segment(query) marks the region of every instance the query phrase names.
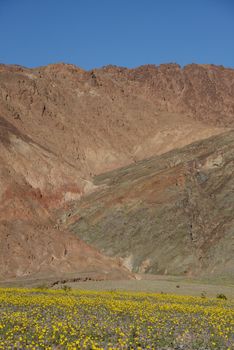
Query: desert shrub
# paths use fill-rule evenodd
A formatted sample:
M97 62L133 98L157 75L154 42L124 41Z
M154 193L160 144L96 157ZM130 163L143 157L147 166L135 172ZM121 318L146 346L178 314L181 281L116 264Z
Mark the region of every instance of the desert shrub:
M201 298L206 298L207 294L206 291L202 291L201 294Z
M67 285L63 285L62 287L62 291L63 289L66 293L67 292L71 291L72 288L71 287Z
M217 296L217 299L227 300L227 298L225 294L221 293L217 294L216 298Z

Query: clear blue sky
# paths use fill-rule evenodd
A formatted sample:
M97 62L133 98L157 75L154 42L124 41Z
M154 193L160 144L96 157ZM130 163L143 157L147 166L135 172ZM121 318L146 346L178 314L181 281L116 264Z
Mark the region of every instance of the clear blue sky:
M230 67L234 67L234 0L0 0L0 63L17 64L32 67L58 62L72 63L86 69L112 64L129 67L133 67L149 63L157 64L172 62L176 62L183 66L189 63L211 63Z

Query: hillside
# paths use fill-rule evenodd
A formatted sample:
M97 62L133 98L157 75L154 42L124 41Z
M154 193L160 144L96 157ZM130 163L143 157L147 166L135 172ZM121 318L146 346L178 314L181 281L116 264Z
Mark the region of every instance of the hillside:
M100 189L74 204L63 224L85 241L111 256L118 256L131 271L139 273L146 273L195 276L209 274L210 276L225 275L234 277L234 248L233 244L234 222L234 180L233 176L234 158L234 131L194 143L179 150L174 150L161 156L154 157L126 167L95 177L95 183Z
M34 275L47 276L63 276L69 273L91 273L94 278L118 278L131 278L129 272L125 269L114 259L109 259L65 230L61 231L57 229L55 218L53 214L53 208L64 207L65 203L81 197L83 187L89 187L89 182L78 178L75 168L63 161L44 147L40 146L27 136L21 133L7 121L0 118L0 160L1 164L0 173L0 278L9 278L25 276L29 277Z
M152 236L155 228L161 235L159 249L168 244L167 228L168 213L165 208L169 206L170 218L176 215L175 203L179 203L182 197L190 201L189 194L195 180L188 184L188 189L181 192L177 189L168 195L166 188L157 187L157 181L161 183L160 173L151 175L157 177L156 183L145 183L141 175L141 164L149 164L145 159L174 150L156 161L161 162L171 154L187 156L187 151L178 149L193 142L230 131L234 125L234 71L222 67L198 65L193 64L182 68L174 64L157 66L149 65L132 69L110 66L90 71L85 71L75 66L66 64L56 64L32 69L18 66L0 65L0 239L3 248L0 252L0 278L41 274L53 274L89 271L120 277L131 277L117 257L123 257L123 263L135 271L164 273L167 269L174 273L183 273L184 268L172 270L168 261L162 262L157 268L153 259L153 267L147 267L150 246L141 254L137 246L149 231ZM135 182L133 174L129 169L129 184L120 175L122 170L114 170L126 166L137 174L140 187L151 186L156 197L162 198L152 210L152 215L160 213L162 227L150 219L148 207L139 206L139 217L148 225L147 232L135 221L136 212L130 210L120 222L125 222L131 232L135 231L136 241L132 260L128 244L125 251L102 238L109 232L120 239L119 233L124 231L116 218L116 201L123 186L128 192ZM113 170L117 172L118 186L105 187L103 200L108 199L111 215L106 212L106 203L101 210L98 226L87 227L84 231L75 211L74 218L78 223L67 221L67 215L73 213L70 208L75 208L87 200L88 207L97 215L96 200L102 191L103 183L97 175ZM194 248L196 252L189 257L179 249L184 245L182 237L181 246L178 242L177 252L181 255L181 261L172 260L177 267L183 262L193 274L205 269L203 254L206 258L208 253L201 248ZM213 208L214 200L205 201L198 193L202 206L207 204L206 213L209 219L206 225L202 222L202 229L199 234L210 239L213 228L209 220L214 216L222 226L222 219L226 214L222 202L217 199L217 209ZM180 226L192 225L190 231L199 232L196 215L196 202L194 218L191 211L189 219L180 213L176 227L169 220L168 229L174 236ZM225 183L220 189L220 197L230 194L225 193L226 165L221 167L220 173L214 172L215 180L210 189L212 196L217 182ZM214 271L228 270L225 255L229 256L229 245L225 243L219 268ZM133 203L148 202L147 194L139 190L134 195ZM220 230L220 235L229 243L227 228ZM90 247L73 233L77 230L79 236L97 247ZM200 249L203 263L199 265L195 256ZM205 142L211 143L214 151L218 139L212 138ZM171 167L171 176L177 177L177 168ZM209 258L207 268L218 265ZM230 137L222 139L220 147L224 147ZM191 146L194 153L190 159L196 158L197 150ZM112 178L116 172L106 174L106 179ZM96 248L104 250L106 255L101 254ZM89 214L85 211L84 215L89 220ZM230 209L233 202L230 197ZM123 198L129 196L124 192Z

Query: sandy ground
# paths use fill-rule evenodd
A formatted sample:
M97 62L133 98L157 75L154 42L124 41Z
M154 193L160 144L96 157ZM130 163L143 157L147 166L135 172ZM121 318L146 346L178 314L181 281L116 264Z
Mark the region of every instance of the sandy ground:
M234 285L233 283L214 281L208 281L190 280L186 280L180 277L171 277L159 276L154 279L131 280L119 281L92 281L73 283L68 283L68 285L75 289L98 290L121 290L141 292L160 293L168 293L182 295L186 295L199 296L204 295L208 297L215 297L219 294L225 294L229 298L234 298Z
M146 276L145 279L125 280L117 280L115 281L111 280L93 281L91 280L75 282L69 282L70 278L77 278L73 275L63 279L53 278L22 279L0 282L0 287L45 287L50 288L55 281L61 281L51 288L62 288L65 284L69 286L73 289L88 290L110 290L115 291L119 290L140 292L161 293L168 293L182 295L202 296L203 295L209 297L215 297L219 294L225 294L227 298L234 298L234 285L233 281L223 280L213 280L205 279L201 280L191 279L185 279L184 277L166 276Z

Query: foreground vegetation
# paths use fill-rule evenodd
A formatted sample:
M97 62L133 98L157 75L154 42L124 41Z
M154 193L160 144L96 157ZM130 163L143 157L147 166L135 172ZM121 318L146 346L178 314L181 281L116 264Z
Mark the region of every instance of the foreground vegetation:
M116 349L233 349L234 318L233 302L229 300L159 294L155 294L124 292L105 292L31 289L12 289L0 289L0 349Z

